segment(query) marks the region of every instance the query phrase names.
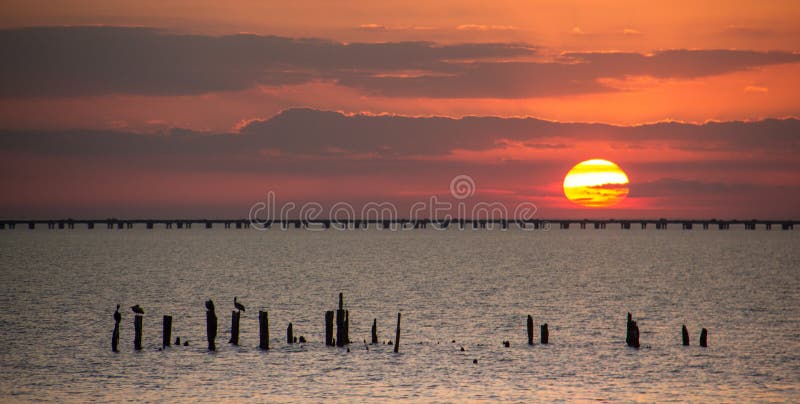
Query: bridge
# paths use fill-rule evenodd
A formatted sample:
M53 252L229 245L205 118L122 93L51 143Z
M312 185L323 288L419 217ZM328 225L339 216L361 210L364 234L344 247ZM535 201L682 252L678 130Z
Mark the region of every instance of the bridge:
M800 220L766 220L752 219L748 220L686 219L495 219L353 219L257 219L251 220L246 218L232 219L121 219L117 218L97 219L0 219L0 230L22 228L35 229L39 226L51 229L75 229L78 225L92 230L98 227L110 229L131 229L143 226L148 229L159 227L170 229L190 229L193 225L211 230L216 225L226 228L245 229L253 227L263 229L315 228L362 229L371 227L386 229L424 229L430 226L441 229L452 227L479 229L507 228L514 226L525 229L548 229L552 228L567 229L578 227L582 229L591 228L601 230L609 226L618 226L625 231L635 227L665 230L671 227L687 230L700 229L706 230L711 229L728 230L733 226L742 227L746 230L771 229L793 230L794 226L800 224Z

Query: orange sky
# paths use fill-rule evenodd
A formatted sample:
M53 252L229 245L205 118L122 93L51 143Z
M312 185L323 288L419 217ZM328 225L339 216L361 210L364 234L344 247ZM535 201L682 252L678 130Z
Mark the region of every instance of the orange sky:
M17 172L0 180L0 185L18 190L0 198L0 212L6 216L45 215L49 212L92 214L174 212L182 194L195 199L197 214L239 212L268 188L282 189L286 196L309 199L339 197L402 199L410 195L446 192L448 179L469 165L487 195L504 195L511 200L534 200L555 215L662 215L706 216L723 205L730 215L775 216L799 215L797 142L775 133L766 151L753 149L756 138L719 149L719 143L684 137L640 139L574 134L529 140L485 133L490 142L466 149L455 136L438 153L427 154L424 140L416 152L396 158L398 165L451 165L442 174L344 170L362 159L380 159L381 147L406 147L399 138L357 152L332 141L329 150L339 150L324 176L309 167L316 165L277 146L260 158L279 155L288 160L268 171L232 171L233 156L220 156L216 166L192 160L183 166L166 163L177 151L150 150L158 168L143 169L138 158L127 156L128 166L104 160L108 150L78 156L28 149L16 144L33 133L95 130L145 136L164 135L178 128L189 137L238 132L252 123L278 117L289 108L306 108L367 116L386 114L413 117L530 117L557 122L597 122L626 126L669 121L703 124L710 121L752 121L800 116L800 3L793 1L642 2L638 1L436 1L333 2L195 1L56 1L44 3L12 0L0 5L1 51L5 62L0 74L0 130L7 141L0 143L4 172ZM631 176L631 196L614 211L577 211L566 203L557 186L574 163L597 156L618 162ZM509 171L504 162L544 163L539 173ZM663 186L665 192L637 196L636 181ZM273 132L256 131L265 144L282 144ZM669 195L705 184L715 192ZM127 183L126 191L108 197L104 191L116 183ZM758 193L784 195L785 199L760 204ZM314 149L325 137L314 137L307 146ZM375 119L375 136L381 136L381 119ZM733 190L755 189L749 197ZM392 191L379 185L388 182L397 184Z

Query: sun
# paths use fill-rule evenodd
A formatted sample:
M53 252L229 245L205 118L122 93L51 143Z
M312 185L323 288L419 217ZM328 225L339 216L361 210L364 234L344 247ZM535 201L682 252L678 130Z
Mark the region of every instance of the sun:
M565 196L572 202L579 205L589 207L606 207L616 205L625 199L629 192L629 179L625 172L616 164L610 161L602 159L593 159L579 162L565 175L563 186Z

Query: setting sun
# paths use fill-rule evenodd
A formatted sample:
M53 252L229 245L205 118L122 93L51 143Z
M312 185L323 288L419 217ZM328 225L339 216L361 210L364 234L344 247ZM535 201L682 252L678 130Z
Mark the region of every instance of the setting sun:
M629 192L629 180L625 172L616 164L607 160L599 159L592 159L578 163L565 176L563 185L565 196L571 201L579 205L590 207L604 207L616 205L626 198Z

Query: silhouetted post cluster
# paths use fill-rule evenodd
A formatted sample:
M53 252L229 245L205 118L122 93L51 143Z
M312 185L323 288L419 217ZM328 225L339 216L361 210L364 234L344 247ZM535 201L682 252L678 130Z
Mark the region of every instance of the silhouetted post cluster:
M534 345L534 324L532 316L528 314L526 324L526 328L528 341L528 345ZM549 324L545 323L540 326L540 344L549 344L549 332L548 325Z
M682 343L685 347L690 345L690 339L689 332L684 324L682 327ZM708 332L706 328L702 328L700 334L699 343L700 347L707 347L707 338Z
M639 330L638 326L636 322L632 320L632 316L631 313L627 313L627 325L626 342L628 346L638 348L640 347L639 340Z
M373 324L371 330L371 343L374 344L378 344L377 327L377 320L376 318L373 320Z

